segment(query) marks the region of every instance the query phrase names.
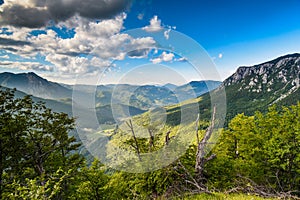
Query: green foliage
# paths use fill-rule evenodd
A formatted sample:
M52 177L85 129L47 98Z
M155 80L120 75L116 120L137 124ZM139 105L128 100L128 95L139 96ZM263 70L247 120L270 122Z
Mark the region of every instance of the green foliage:
M41 186L39 178L30 179L26 178L24 183L20 183L20 181L14 180L9 186L11 191L13 191L14 192L4 194L4 199L9 199L14 200L18 199L27 200L42 200L55 199L60 196L64 189L63 184L67 177L67 176L71 174L71 171L65 172L60 169L55 173L51 175L53 176L45 182L46 183L42 185Z
M107 185L109 181L109 175L105 174L105 170L101 164L98 160L95 160L90 167L83 167L80 171L79 175L77 178L77 185L76 192L72 194L70 198L73 199L79 199L83 200L96 199L94 200L103 199L111 199L109 198L108 198L109 190L108 185Z
M172 190L175 185L180 185L184 183L182 178L179 173L176 169L177 163L175 163L167 167L160 169L156 171L145 173L137 173L137 174L122 172L115 172L111 177L108 185L111 192L108 199L153 199L163 195L167 192Z
M195 165L196 145L195 128L193 123L180 127L177 116L180 111L177 106L168 106L167 111L167 125L162 126L161 122L163 118L159 114L146 112L139 118L134 118L135 122L132 126L134 135L131 128L124 123L110 135L109 147L119 147L133 154L120 157L114 149L107 149L108 156L116 156L116 166L130 166L134 167L139 160L136 155L138 146L140 154L153 153L173 143L166 143L166 133L171 141L176 141L174 151L183 143L188 142L189 148L183 155L171 164L155 171L144 173L133 173L121 172L106 168L96 159L89 167L77 152L80 145L69 134L74 128L74 118L69 118L67 114L54 112L42 103L36 103L28 96L21 98L16 98L12 90L0 90L0 184L0 199L116 199L151 199L172 197L177 192L194 191L195 185L190 184L196 176L194 169ZM252 116L239 114L231 120L226 129L222 130L221 138L213 150L217 157L207 162L204 170L206 180L202 183L211 188L223 190L238 186L244 188L253 188L258 185L276 192L290 192L294 195L299 195L300 175L300 102L296 105L282 108L271 106L266 113L257 112ZM205 194L184 198L191 199L261 199L257 197L237 194L229 195L219 193ZM187 101L183 103L185 110L193 109L192 103L198 103L195 101ZM199 125L200 134L204 133L204 129L208 127L209 123L202 121ZM209 115L209 111L199 105L204 115ZM151 122L151 116L157 120Z
M242 183L241 177L248 178L260 185L271 187L277 191L287 192L292 191L299 194L300 176L300 155L299 151L300 147L300 102L296 105L279 109L275 106L270 107L268 113L264 114L258 112L253 116L246 116L242 114L237 115L229 124L229 128L223 131L220 141L214 151L218 158L207 164L207 175L212 185L219 188L226 188L236 186ZM242 184L251 184L247 181Z
M14 91L0 89L0 103L0 171L1 185L0 198L9 194L26 195L26 191L36 190L31 193L40 193L41 190L46 189L46 184L48 190L58 171L62 171L61 175L62 181L61 186L63 188L58 195L62 198L66 196L72 190L69 186L77 172L83 162L83 158L76 153L79 146L74 137L69 137L68 133L74 129L74 119L69 118L67 114L54 112L49 109L42 103L34 103L29 95L22 98L14 98ZM23 187L20 193L16 192L17 186ZM58 188L55 183L51 189ZM59 179L58 176L55 180Z
M185 185L184 172L179 165L178 161L185 165L190 172L193 173L195 162L195 146L193 145L188 150L180 159L175 161L171 164L155 171L144 173L136 173L116 172L112 174L109 185L112 191L110 198L113 199L120 199L124 198L131 199L151 199L156 198L177 189L183 185ZM177 140L176 147L172 148L174 151L178 150L181 141L178 135L178 126L173 127L169 126L161 126L160 115L152 118L157 120L150 122L149 114L155 115L155 113L144 113L143 118L135 119L133 124L136 137L136 141L127 123L122 124L117 131L115 131L111 138L109 146L117 146L122 148L122 150L133 152L132 154L124 155L124 152L119 153L114 149L108 152L108 156L115 158L114 162L117 166L134 167L140 162L136 155L136 144L139 148L139 152L143 154L152 153L160 150L166 147L165 138L166 140L166 134L169 132L170 141L173 142ZM191 135L191 130L195 138L194 131L195 130L194 125L182 128L181 134L184 135L182 139L187 139L186 137ZM145 158L142 154L141 159ZM146 163L144 167L148 167Z

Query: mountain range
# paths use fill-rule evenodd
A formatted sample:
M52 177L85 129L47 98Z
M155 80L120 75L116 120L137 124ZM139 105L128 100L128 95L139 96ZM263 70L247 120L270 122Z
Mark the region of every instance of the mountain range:
M269 106L274 104L285 105L296 104L300 98L299 82L300 78L300 54L289 54L264 63L252 66L242 66L237 69L235 73L222 82L214 81L193 81L187 84L179 86L172 84L168 84L160 86L154 85L131 85L125 84L113 85L115 84L92 86L84 85L75 87L81 92L82 97L94 95L96 107L96 114L101 124L115 124L111 104L115 104L119 113L125 113L124 109L129 108L130 115L136 115L141 114L154 107L159 106L164 106L167 110L172 107L172 114L168 117L174 121L178 121L180 117L180 102L197 98L200 110L201 117L208 119L210 115L210 94L218 95L219 89L225 89L227 102L227 112L226 117L227 121L239 113L252 114L257 110L262 111L266 111ZM17 74L5 72L0 74L0 86L18 89L17 96L32 95L35 101L43 101L51 108L55 111L65 112L72 115L72 103L76 104L76 100L72 100L72 93L75 86L55 83L38 76L34 72ZM210 92L208 88L213 88Z
M221 89L225 89L226 93L226 119L225 126L227 126L228 121L234 117L237 113L244 113L247 115L252 115L255 111L259 111L263 112L267 111L268 107L274 104L287 106L296 104L300 99L300 54L294 54L286 55L264 63L252 66L241 66L217 88L209 93L204 94L197 99L200 110L200 115L202 119L209 119L210 115L211 100L210 97L212 93L215 96L221 95ZM169 124L174 125L180 121L180 106L175 107L173 106L168 110L171 110Z
M195 98L209 91L208 88L213 89L218 87L221 83L217 81L194 81L185 85L177 86L173 84L168 84L160 86L154 85L142 85L116 84L92 86L90 85L69 85L52 82L45 79L32 72L16 74L7 72L0 73L0 86L8 88L16 88L17 90L16 96L32 95L35 101L41 101L45 102L47 106L58 112L64 112L72 116L72 103L82 109L89 109L79 103L90 101L86 98L95 98L96 115L100 124L114 124L115 122L113 117L111 104L113 104L118 113L122 113L125 117L125 111L128 107L131 115L135 115L143 113L153 107L160 106L165 106L179 103L190 98ZM72 98L73 90L76 90L76 94L79 94L81 100L77 102L77 99ZM88 123L89 119L85 121Z
M5 72L0 74L0 85L9 88L15 88L18 90L34 96L46 99L54 99L67 98L71 96L73 92L57 83L51 82L43 78L32 72L26 73L15 74L13 73Z

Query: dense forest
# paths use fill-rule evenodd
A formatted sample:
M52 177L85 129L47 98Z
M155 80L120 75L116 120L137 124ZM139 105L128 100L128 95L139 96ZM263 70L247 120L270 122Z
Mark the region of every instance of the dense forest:
M0 199L7 199L132 199L181 198L187 195L204 193L213 196L215 192L252 194L264 197L300 198L300 103L288 107L270 106L266 113L256 112L252 117L241 114L236 115L221 132L219 142L207 156L199 158L199 151L207 140L213 122L200 122L195 125L200 138L194 140L185 154L169 165L156 171L144 173L132 173L119 171L106 167L97 160L87 161L78 151L81 144L68 134L75 130L75 119L71 118L66 114L54 112L43 104L34 102L29 95L18 99L14 95L14 90L7 90L1 89L0 95ZM167 145L172 138L165 133L159 133L147 139L138 139L134 137L123 139L121 131L116 130L111 141L117 142L125 148L130 148L139 153L155 151ZM156 131L154 127L151 131Z

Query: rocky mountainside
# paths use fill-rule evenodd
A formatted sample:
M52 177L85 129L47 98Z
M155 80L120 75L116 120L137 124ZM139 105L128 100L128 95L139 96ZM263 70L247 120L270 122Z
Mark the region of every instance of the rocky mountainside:
M233 84L237 84L241 86L238 90L247 90L250 92L262 93L269 92L280 94L282 94L277 101L282 99L290 94L294 92L299 88L300 62L300 54L293 54L291 55L287 55L268 62L250 67L239 67L238 69L232 76L225 80L223 85L228 86Z
M260 93L271 98L273 104L280 101L299 90L300 82L300 54L292 54L290 55L283 56L268 62L250 67L239 67L234 74L224 81L222 85L229 87L234 85L239 86L238 91L246 91L250 93Z
M293 105L300 101L300 54L290 54L258 65L247 67L239 67L235 73L229 77L215 90L211 91L214 95L218 96L221 88L224 88L226 92L226 120L227 122L239 113L244 113L247 115L252 115L256 111L260 111L264 112L267 111L268 107L274 104L280 106L285 105L283 106ZM199 97L199 102L200 114L202 119L209 119L210 115L211 102L210 99L210 93L207 93ZM180 121L180 104L176 109L172 106L172 117L173 121ZM178 115L174 110L178 109Z
M229 118L234 116L235 114L243 112L247 114L251 114L256 110L265 111L269 106L274 104L287 105L296 104L300 99L300 54L289 54L258 65L247 67L239 67L235 73L224 81L220 87L225 87L227 98L227 111Z

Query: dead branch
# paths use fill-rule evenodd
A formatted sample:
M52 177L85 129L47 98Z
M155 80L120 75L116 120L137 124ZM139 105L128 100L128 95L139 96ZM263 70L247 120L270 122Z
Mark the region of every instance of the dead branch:
M198 182L190 173L184 166L180 161L178 161L178 165L183 169L188 178L189 179L185 179L185 182L190 184L197 188L198 192L201 192L210 193L206 186Z
M241 186L238 186L229 190L225 191L226 194L233 193L248 193L253 195L260 196L266 198L272 198L287 199L291 199L300 200L300 197L291 194L296 191L281 192L277 192L273 190L269 187L259 185L249 178L239 175L238 174L237 184Z
M211 124L207 129L205 134L204 137L201 142L198 142L196 157L196 160L195 169L198 179L198 180L203 179L203 176L204 166L206 162L214 158L215 156L214 154L208 158L205 158L205 149L209 139L210 139L213 132L214 127L215 123L216 107L217 106L214 106L212 116L212 120ZM197 117L197 124L196 122L197 128L199 119ZM198 128L197 129L196 127L197 133L196 133L198 136Z
M151 152L151 148L153 147L154 149L154 138L155 140L154 135L151 129L149 128L148 127L149 139L149 152Z
M200 141L198 132L199 126L200 113L198 113L196 121L196 133L197 143L198 145Z
M169 130L166 134L165 141L165 145L167 146L168 145L170 141L170 136L169 138L170 132Z
M132 133L132 135L134 139L135 145L132 145L136 151L139 159L141 161L140 151L137 139L135 134L133 125L131 120L130 118L129 122L126 121L127 126L129 127Z

